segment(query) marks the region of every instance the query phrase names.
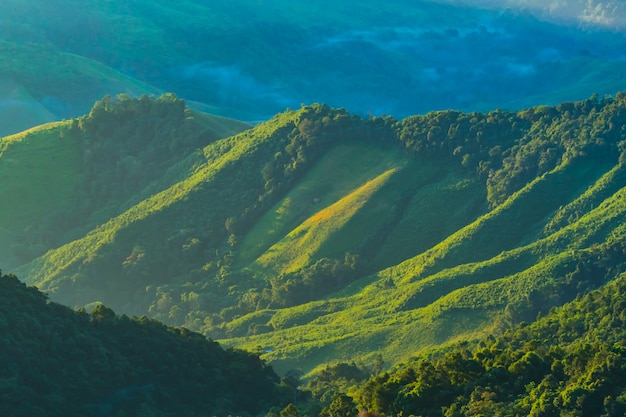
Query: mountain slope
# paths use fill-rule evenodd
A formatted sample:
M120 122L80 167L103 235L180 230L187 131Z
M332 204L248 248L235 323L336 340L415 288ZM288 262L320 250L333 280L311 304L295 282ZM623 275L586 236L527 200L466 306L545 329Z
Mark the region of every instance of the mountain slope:
M404 363L387 373L375 375L366 382L352 388L350 394L355 406L390 415L418 413L426 416L450 416L509 415L540 415L619 416L626 411L624 388L624 302L625 277L623 273L610 283L551 312L530 325L517 326L498 337L481 338L472 343L459 343L445 349L434 351ZM318 399L324 394L313 390ZM315 389L321 385L310 384Z
M72 123L84 134L103 139L115 125L125 132L161 130L167 113L177 134L156 137L151 145L128 139L117 155L140 155L155 168L150 179L133 189L134 169L90 170L92 190L81 204L100 204L107 195L121 202L113 209L93 212L94 227L17 269L27 282L37 285L57 301L78 307L98 300L128 314L147 314L172 324L183 324L230 345L265 351L264 357L282 372L295 367L309 372L324 362L348 356L370 362L379 354L396 361L430 346L504 329L514 322L527 321L615 278L625 265L620 249L624 239L624 124L626 120L626 95L531 108L515 113L496 111L488 113L435 112L398 121L388 117L362 119L320 104L281 114L266 122L228 138L210 140L200 152L196 147L203 134L192 127L200 123L180 101L167 96L146 107L155 110L128 117L141 100L98 103L89 117ZM88 160L97 162L116 147L91 145ZM163 151L136 153L143 149L176 149L181 157L169 168L171 154ZM111 144L125 136L112 130Z
M13 267L29 261L49 249L70 241L164 187L186 176L193 168L199 148L214 140L250 128L247 124L186 109L183 101L171 96L165 95L155 99L144 96L139 99L121 96L115 99L109 97L95 104L90 114L80 119L49 124L0 139L0 192L12 202L4 208L0 220L0 256L5 267ZM108 125L110 118L116 118L114 125ZM158 125L149 121L159 117Z
M0 136L20 132L32 127L59 119L30 95L26 89L15 83L5 79L0 84L0 107L2 111L0 113L0 125L2 129L0 132Z
M144 94L159 94L159 89L137 80L96 61L45 45L6 41L3 37L0 41L0 55L8 58L0 61L0 73L3 77L3 84L0 88L0 101L3 105L3 118L11 122L0 125L0 137L22 131L42 123L74 117L83 113L89 109L95 100L107 95L129 94L133 96ZM17 114L17 118L9 119L8 114ZM40 71L43 66L46 70Z

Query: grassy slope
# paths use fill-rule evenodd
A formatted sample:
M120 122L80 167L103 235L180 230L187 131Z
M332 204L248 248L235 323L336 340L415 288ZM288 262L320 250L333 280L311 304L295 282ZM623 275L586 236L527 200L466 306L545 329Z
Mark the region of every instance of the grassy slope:
M252 127L249 123L229 118L219 116L200 111L193 110L192 113L195 119L203 128L208 129L216 133L219 138L226 138L237 134Z
M312 263L312 259L319 253L321 248L336 234L341 234L343 239L357 239L361 236L345 232L344 228L350 219L354 217L361 210L368 200L384 186L397 171L397 168L391 168L373 179L367 182L335 203L319 211L307 219L283 238L257 259L256 263L262 267L274 273L285 272L292 272ZM271 270L276 267L281 267L277 270Z
M342 258L345 252L357 253L371 234L377 231L382 237L370 268L379 269L393 265L429 248L454 231L472 221L484 204L484 187L454 169L426 160L410 161L401 152L363 144L340 145L330 152L278 203L261 218L243 240L238 262L241 267L250 264L253 270L265 269L272 273L289 272L322 257ZM449 220L444 223L438 221L443 214ZM272 270L271 265L279 266L277 270Z
M201 186L212 179L221 169L241 158L245 154L252 152L263 140L267 140L268 136L264 136L264 132L272 132L272 122L269 122L260 128L262 132L256 135L241 134L216 142L205 149L205 153L211 157L201 166L196 167L194 174L154 195L96 228L86 236L50 252L16 271L28 282L37 283L38 287L53 291L59 282L63 281L68 271L75 271L82 265L89 264L99 251L116 243L117 234L131 225L135 226L174 206L184 206L196 192L202 194ZM234 131L242 126L239 122L232 127ZM222 126L224 119L218 118L216 123ZM176 228L176 224L172 224L171 228ZM43 282L40 277L45 277Z
M8 79L0 80L0 137L9 134L20 132L26 130L31 127L41 125L58 119L53 113L32 97L26 89Z
M414 280L448 267L464 263L480 261L493 257L504 251L512 249L526 242L532 241L554 210L568 203L586 181L599 178L609 168L579 161L564 165L536 179L502 204L466 227L461 229L431 249L418 256L390 269L383 275L396 280ZM544 204L536 204L540 200Z
M417 186L404 195L410 196L410 200L402 215L389 231L385 241L377 253L373 264L379 269L383 269L408 259L430 248L452 233L473 221L485 208L486 196L484 186L479 181L469 178L462 172L452 169L444 169L442 165L427 160L419 162L419 169L411 172L413 184ZM441 218L445 218L446 222L440 222Z
M306 176L279 202L260 219L246 236L241 247L239 264L246 265L257 259L257 264L266 265L274 257L284 257L279 253L293 245L308 246L307 241L315 235L315 240L320 244L305 249L313 251L321 246L323 240L329 239L326 234L337 232L364 203L367 198L384 184L394 172L405 166L408 161L399 150L383 149L376 146L351 144L339 146L330 152L308 172ZM294 253L285 257L296 259L299 254Z
M83 178L80 139L70 132L70 122L59 122L44 125L13 135L0 138L0 197L12 200L11 204L7 204L0 213L0 258L4 268L11 268L23 263L23 259L33 258L32 248L27 249L20 244L20 236L49 219L50 215L66 211L76 204L78 188ZM219 137L228 137L252 127L244 122L194 111L193 115L196 122L204 129L212 131ZM164 183L175 183L188 176L191 163L187 160L169 168L158 181ZM108 213L99 214L95 213L88 224L82 225L83 228L94 227L108 220ZM41 254L50 248L42 247L37 249ZM154 186L146 187L146 193L150 193ZM29 253L22 253L25 249Z
M229 344L251 348L261 345L271 350L265 357L282 372L297 366L308 371L329 358L353 358L361 353L360 359L367 360L368 346L376 346L386 359L397 360L432 345L446 343L461 337L471 337L494 326L501 320L506 306L525 302L532 290L564 295L563 271L569 271L579 259L593 256L595 246L625 239L626 231L622 221L626 208L623 183L616 173L624 168L593 167L590 171L583 170L589 188L565 189L556 172L547 177L549 188L539 180L515 195L501 208L469 225L474 241L485 242L495 237L483 223L495 222L510 214L509 210L517 205L528 206L540 195L562 195L561 199L555 199L555 206L571 204L596 196L603 201L578 220L531 244L525 245L523 236L519 235L510 250L493 254L492 258L472 262L450 243L444 243L442 248L436 249L437 256L425 256L435 265L423 270L424 257L407 261L401 270L391 268L381 272L379 277L366 277L344 290L343 295L279 311L267 311L249 319L269 324L276 329L273 333L222 341ZM553 216L554 211L548 205L534 218L542 224ZM563 175L571 175L582 167L573 164L556 171ZM618 190L614 195L600 196L608 183ZM445 260L454 254L462 255L455 264ZM387 284L380 277L394 278L395 284ZM456 235L467 236L467 231L459 231ZM529 224L523 224L522 229L529 230ZM454 234L448 240L455 241Z

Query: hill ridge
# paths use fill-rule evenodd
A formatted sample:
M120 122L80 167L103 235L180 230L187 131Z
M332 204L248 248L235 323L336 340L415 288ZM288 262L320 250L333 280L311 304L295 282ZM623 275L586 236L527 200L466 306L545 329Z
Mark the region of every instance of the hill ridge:
M130 314L146 314L173 324L183 324L233 346L265 350L264 358L283 372L294 366L309 370L346 352L367 362L376 356L368 339L395 361L431 346L503 329L515 322L534 319L536 315L610 281L623 263L617 251L624 238L623 136L618 126L626 117L626 95L534 108L515 113L497 111L486 113L437 112L398 121L389 117L364 119L324 105L302 106L228 138L207 137L203 116L174 98L105 100L95 106L89 119L69 122L92 146L114 144L116 139L94 140L101 136L100 116L128 131L155 131L165 113L181 124L164 144L203 144L175 160L172 170L158 170L158 183L141 191L150 195L85 234L18 269L25 281L42 286L54 299L77 307L98 300ZM142 142L131 140L119 157L144 155ZM115 178L134 172L132 159L118 171L105 174ZM94 169L90 175L106 187L106 181ZM161 154L157 152L142 156L148 160ZM574 136L583 129L588 136Z

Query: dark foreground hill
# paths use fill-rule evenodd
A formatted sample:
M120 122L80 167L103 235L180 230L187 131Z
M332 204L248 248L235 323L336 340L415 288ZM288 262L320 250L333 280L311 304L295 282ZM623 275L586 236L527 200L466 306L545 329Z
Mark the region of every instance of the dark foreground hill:
M84 310L76 311L49 301L44 294L19 282L15 276L0 275L0 413L5 416L194 416L256 415L272 406L283 404L289 397L278 384L279 380L275 373L256 356L241 351L225 350L216 343L188 330L168 327L150 319L114 315L112 310L99 304L88 314Z
M99 101L88 116L2 140L0 166L9 177L2 185L13 192L10 221L4 217L0 242L19 268L13 268L23 279L49 293L52 299L74 307L100 301L122 313L148 316L196 330L231 345L261 352L280 372L296 367L308 372L327 361L350 357L371 363L379 353L392 362L429 347L504 329L519 321L533 321L535 317L615 278L624 266L626 170L624 166L626 94L552 106L537 107L518 112L467 113L448 111L396 120L390 117L363 119L320 104L282 113L264 123L223 140L211 132L206 115L185 109L184 103L170 95L155 100L122 98ZM41 160L58 167L42 194L40 177L16 176L17 166L28 172L33 151L54 144L56 159ZM30 204L29 195L41 203Z

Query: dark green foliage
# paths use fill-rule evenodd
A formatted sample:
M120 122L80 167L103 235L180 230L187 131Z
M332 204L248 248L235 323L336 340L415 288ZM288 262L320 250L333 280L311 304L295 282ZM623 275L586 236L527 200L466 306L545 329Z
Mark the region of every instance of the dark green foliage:
M613 100L608 99L601 102L594 98L574 103L565 103L555 107L536 107L516 113L496 111L485 114L448 111L430 113L424 116L414 116L403 120L399 136L405 147L412 152L451 159L465 168L475 170L487 182L489 202L495 206L532 180L553 169L561 163L582 154L592 155L598 161L607 160L614 163L624 141L622 127L626 119L624 108L624 97L622 93Z
M353 417L358 414L357 411L358 411L352 398L344 394L338 394L335 395L328 407L324 408L320 414L320 416L327 417Z
M274 405L284 404L291 394L278 388L278 376L256 356L237 350L224 350L216 343L183 328L169 328L151 319L116 316L111 309L98 304L89 315L84 311L75 312L66 307L48 301L46 296L35 289L24 285L13 275L0 276L0 414L9 416L146 415L189 416L194 415L256 415Z
M320 401L320 403L325 404L335 400L337 395L347 391L348 387L356 385L369 378L369 372L359 368L356 364L352 363L351 364L342 362L334 365L328 365L316 375L316 377L310 380L304 389L311 393L313 399Z
M358 276L354 257L347 256L343 261L322 258L311 265L292 273L284 273L275 278L271 279L271 291L266 294L272 298L267 300L262 297L258 300L258 306L266 306L272 308L293 306L321 298L325 295L342 289Z
M84 213L91 213L97 209L115 214L120 212L119 205L128 206L127 200L139 201L140 196L146 196L144 189L163 176L168 170L188 156L217 139L218 135L209 130L202 129L185 106L185 102L172 94L165 94L155 99L144 95L136 99L122 94L114 98L107 97L95 103L89 114L72 123L73 130L80 133L83 170L83 188L78 197L83 203L82 209ZM159 186L150 187L150 193L161 191ZM160 187L166 186L161 182Z

